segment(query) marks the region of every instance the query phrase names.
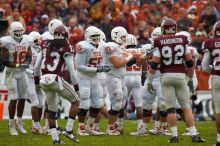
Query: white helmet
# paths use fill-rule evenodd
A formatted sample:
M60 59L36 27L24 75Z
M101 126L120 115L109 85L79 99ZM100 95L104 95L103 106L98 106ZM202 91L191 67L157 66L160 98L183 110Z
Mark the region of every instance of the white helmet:
M40 37L41 36L39 32L35 31L33 31L30 33L29 34L33 39L34 40L38 40Z
M187 37L188 43L191 44L192 40L191 34L189 32L185 31L181 31L181 32L176 33L176 36L182 35Z
M152 48L152 44L144 44L143 46L142 44L142 49L145 50L146 54L150 54L155 50Z
M128 36L127 30L123 27L118 26L118 27L113 28L111 32L111 39L117 43L120 44L126 43L127 39L127 34Z
M39 43L39 38L41 37L40 33L36 32L37 31L33 31L30 33L29 34L33 39L34 44L33 42L33 48L37 50L38 52L40 48Z
M161 27L157 27L152 31L151 36L151 37L153 40L161 36L162 36Z
M90 43L94 45L98 45L100 41L101 36L100 29L96 28L98 27L92 26L90 26L86 28L84 36L85 40Z
M23 24L17 21L16 22L12 22L9 28L9 33L13 38L18 39L22 38L23 35L25 30L23 25L21 25Z
M102 41L106 41L106 37L104 32L100 29L100 38Z
M62 25L63 25L62 21L58 19L54 19L50 21L48 25L48 27L49 33L53 35L56 27Z
M136 37L132 34L128 34L127 39L127 44L126 42L127 47L131 46L132 47L136 47L137 45L137 41Z

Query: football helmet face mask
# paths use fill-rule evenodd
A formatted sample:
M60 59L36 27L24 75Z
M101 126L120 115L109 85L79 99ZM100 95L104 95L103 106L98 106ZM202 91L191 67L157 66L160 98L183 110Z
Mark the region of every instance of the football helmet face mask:
M58 19L54 19L50 21L48 25L48 27L49 33L53 35L55 30L57 26L63 25L62 21Z
M54 31L54 39L57 40L63 40L68 39L68 32L65 26L61 25L59 26L57 26Z
M21 39L23 36L25 30L24 29L23 25L19 22L12 22L9 28L9 33L13 38L17 39Z
M176 21L170 18L167 18L163 20L161 24L161 30L163 35L166 34L175 34L177 29L177 25Z
M111 34L111 39L117 43L121 45L122 44L126 43L127 41L127 34L128 36L127 30L123 27L119 27L121 26L117 27L116 27L112 29Z
M136 37L132 34L128 34L127 39L127 43L126 41L127 48L136 48L137 44L137 41Z
M34 41L33 48L36 49L38 51L40 49L39 42L39 38L41 37L40 33L36 32L37 31L33 31L29 34L33 39L33 43Z
M88 26L90 27L87 27L85 31L85 35L84 36L86 41L94 45L98 45L100 42L101 38L101 34L100 29L96 28L98 27L92 26Z
M190 45L192 41L192 39L191 34L189 32L185 31L181 31L181 32L176 33L176 36L182 35L187 37L187 39Z
M220 21L218 21L214 24L213 29L214 37L220 37Z
M152 31L151 36L151 38L154 40L159 37L162 36L161 27L157 27Z

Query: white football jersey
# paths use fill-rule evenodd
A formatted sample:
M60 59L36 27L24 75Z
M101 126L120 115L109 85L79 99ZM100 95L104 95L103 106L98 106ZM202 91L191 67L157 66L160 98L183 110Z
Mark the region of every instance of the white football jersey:
M28 49L29 48L31 47L33 43L33 38L28 35L23 35L23 37L21 41L19 42L15 41L11 36L6 36L1 38L0 41L2 46L8 49L9 53L9 62L12 62L16 64L21 64L25 61ZM9 69L9 67L6 68ZM17 68L12 68L15 69ZM11 67L10 69L12 69Z
M32 58L31 62L29 66L29 70L32 71L34 71L34 66L36 62L38 55L39 57L40 50L35 49L32 45L31 49L32 53ZM30 73L28 73L29 78L30 77L33 77L34 75Z
M117 69L110 61L109 58L113 56L117 56L121 59L123 59L123 52L119 45L113 42L110 42L106 43L104 48L103 51L103 64L110 65L111 65L111 70L105 74L110 74L114 76L122 78L125 72L126 68L127 67L121 67Z
M101 52L102 54L100 46L97 48L88 42L86 41L82 41L76 44L76 55L75 59L77 71L81 74L89 76L95 76L96 74L97 66L100 65L102 59Z

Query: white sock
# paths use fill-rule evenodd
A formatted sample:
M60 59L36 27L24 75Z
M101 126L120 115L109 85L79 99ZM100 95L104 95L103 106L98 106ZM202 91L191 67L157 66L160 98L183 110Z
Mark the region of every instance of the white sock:
M219 142L220 144L220 133L218 133L217 136L217 142Z
M96 119L90 116L89 117L87 121L87 125L89 125L89 126L93 125L93 124L95 120Z
M119 124L118 129L123 129L123 125L124 119L122 118L118 118L118 122Z
M17 124L21 124L22 122L22 117L17 117Z
M56 128L60 127L58 126L58 122L59 121L55 120L56 124Z
M48 119L45 119L45 127L49 129L49 123Z
M160 126L160 121L155 121L155 123L154 123L156 128L159 128Z
M175 125L174 127L170 127L170 129L172 136L178 136L177 127Z
M143 122L143 124L142 124L144 129L148 129L148 123Z
M57 130L58 129L54 128L49 129L51 130L51 135L53 140L59 140L58 133L57 134Z
M189 131L191 136L196 135L197 135L197 131L195 127L196 126L191 126L193 127L189 127Z
M36 129L40 128L40 123L38 122L34 122L33 126L35 127L33 128L38 128Z
M9 119L9 127L14 125L14 119Z
M73 126L74 122L74 119L70 118L68 118L66 126L66 131L72 131Z
M143 120L142 119L138 119L137 122L137 126L138 128L136 129L140 129L143 123Z
M94 129L99 129L99 123L94 123L93 126Z

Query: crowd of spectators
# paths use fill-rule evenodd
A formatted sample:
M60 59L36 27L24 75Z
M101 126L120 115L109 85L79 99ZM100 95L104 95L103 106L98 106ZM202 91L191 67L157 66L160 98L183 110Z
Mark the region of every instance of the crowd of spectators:
M196 47L199 52L203 41L212 35L211 28L216 21L220 19L220 4L218 0L0 0L0 9L4 11L4 17L9 20L9 24L14 21L19 21L26 27L26 33L33 31L37 31L42 33L48 30L48 24L51 19L56 18L60 19L67 25L70 32L70 41L73 46L78 42L82 40L85 28L90 25L95 25L104 31L106 35L107 41L110 41L110 33L112 28L116 26L124 26L128 31L136 36L140 45L149 42L149 38L151 33L154 28L160 25L161 20L165 17L169 17L175 19L178 25L178 29L190 32L192 36L192 45Z

